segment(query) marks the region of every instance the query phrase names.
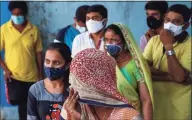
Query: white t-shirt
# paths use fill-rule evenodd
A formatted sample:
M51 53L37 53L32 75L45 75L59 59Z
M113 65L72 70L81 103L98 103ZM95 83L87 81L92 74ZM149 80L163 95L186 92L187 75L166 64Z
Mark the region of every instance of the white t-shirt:
M88 31L83 33L82 33L76 36L73 41L72 48L72 57L73 59L75 55L79 52L85 49L90 48L96 48L93 40L91 37L89 32ZM99 50L105 51L104 50L104 40L102 36L100 45Z

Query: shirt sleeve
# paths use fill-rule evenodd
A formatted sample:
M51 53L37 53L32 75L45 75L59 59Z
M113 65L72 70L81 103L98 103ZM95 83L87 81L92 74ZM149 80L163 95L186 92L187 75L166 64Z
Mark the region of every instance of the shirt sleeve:
M5 45L4 40L3 28L1 27L0 26L0 31L1 35L0 33L1 38L0 43L0 51L4 49L4 43Z
M35 48L36 52L41 52L43 48L42 47L42 41L39 31L37 29L37 34L36 39Z
M145 58L147 62L152 62L153 61L152 57L153 43L154 39L153 41L154 37L152 37L147 44L145 48L143 54L144 59Z
M192 50L191 45L191 38L189 42L190 43L188 43L185 45L183 53L179 60L180 64L187 70L191 72L191 68L192 70L191 66L192 62L191 63L192 58L191 51Z
M141 35L140 42L140 47L142 52L143 52L147 44L147 41L145 35L143 35L142 37Z
M63 42L67 42L64 40L65 35L67 31L70 27L72 25L69 25L65 27L59 31L55 39L63 43Z
M76 54L80 51L79 46L80 48L80 42L79 44L80 39L79 41L79 35L77 35L74 39L72 45L72 52L71 57L74 58Z
M37 104L37 100L35 96L31 93L31 90L29 90L28 96L27 107L27 120L40 120L38 115ZM32 87L29 89L33 89Z
M61 29L58 33L56 37L56 41L57 40L61 42L64 42L64 36L65 32L64 34L64 29Z

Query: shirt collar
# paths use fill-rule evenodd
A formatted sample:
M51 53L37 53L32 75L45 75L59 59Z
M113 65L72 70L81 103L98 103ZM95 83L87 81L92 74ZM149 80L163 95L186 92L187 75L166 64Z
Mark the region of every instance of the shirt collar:
M8 22L8 27L10 28L14 28L11 18ZM25 29L31 29L32 28L32 24L28 21L27 20L27 25Z
M87 31L89 38L90 39L92 39L91 34L91 33ZM102 42L104 39L103 35L100 39Z
M179 40L173 44L173 47L177 46L178 44L183 43L187 40L189 36L187 32L185 30L185 33L182 33L186 35L185 39L184 40L180 40L179 42Z

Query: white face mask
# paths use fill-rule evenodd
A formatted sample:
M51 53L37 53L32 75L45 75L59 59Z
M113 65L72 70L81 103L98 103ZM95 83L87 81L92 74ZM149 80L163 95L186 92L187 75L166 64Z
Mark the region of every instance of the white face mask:
M182 30L183 25L178 26L173 24L170 22L166 23L164 23L164 29L166 29L173 33L174 35L175 36L176 36L182 33L183 32L183 28Z
M83 27L79 26L76 22L76 29L81 33L85 32L86 31L86 27Z
M103 22L105 20L100 21L96 21L91 19L87 21L86 24L87 28L90 33L97 33L99 31L104 27Z

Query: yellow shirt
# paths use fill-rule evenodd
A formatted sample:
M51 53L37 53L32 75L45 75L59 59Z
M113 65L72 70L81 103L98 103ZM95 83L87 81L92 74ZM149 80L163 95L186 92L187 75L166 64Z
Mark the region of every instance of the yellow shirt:
M162 82L153 82L154 96L154 102L155 106L154 115L154 120L156 119L161 120L187 120L192 118L190 118L191 112L191 85L185 85L179 84L172 82L164 82L160 81ZM143 54L144 58L148 61L153 63L153 67L157 69L160 69L161 71L168 72L167 57L165 53L163 55L163 45L160 40L160 36L159 35L152 38L151 38L146 47ZM187 37L187 39L181 43L175 42L174 47L175 54L180 64L186 69L190 71L191 71L191 37Z
M23 32L21 33L17 30L16 30L12 24L12 22L11 20L6 23L2 25L0 29L1 31L0 50L4 50L5 52L5 63L10 71L12 72L12 77L15 79L26 82L34 82L38 80L38 72L36 60L36 52L41 52L42 50L42 42L37 27L33 25L29 22Z

